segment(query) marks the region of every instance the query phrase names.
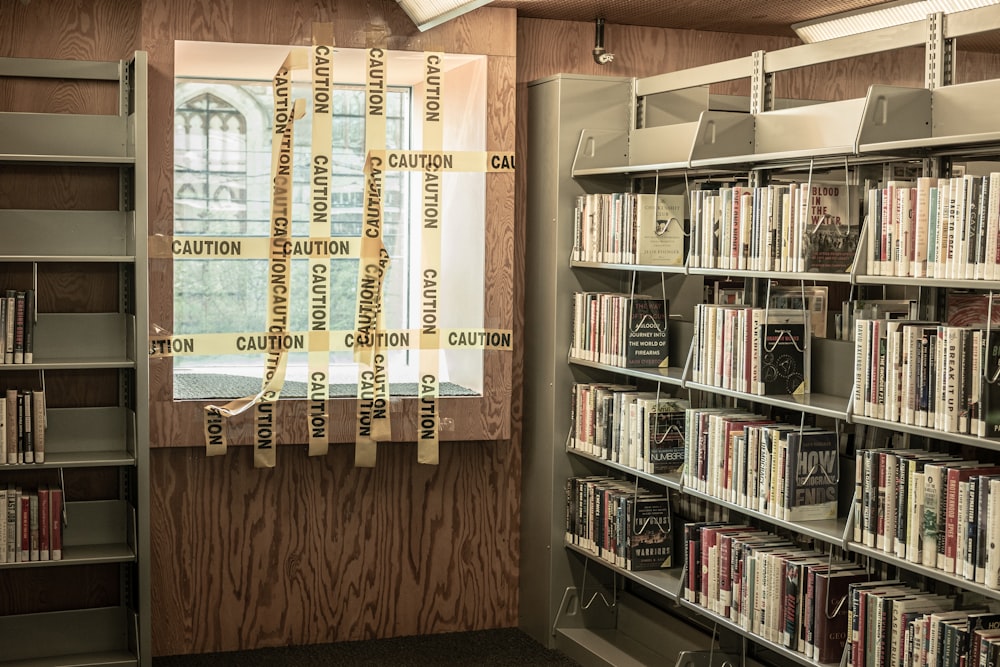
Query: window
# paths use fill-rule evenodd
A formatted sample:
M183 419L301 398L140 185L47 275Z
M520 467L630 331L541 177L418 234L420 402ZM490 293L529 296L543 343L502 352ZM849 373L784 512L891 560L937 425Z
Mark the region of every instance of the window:
M270 179L272 102L271 79L288 48L261 46L178 42L175 73L174 230L175 237L266 237L270 226ZM174 307L173 335L264 332L268 261L263 259L177 258L173 261ZM455 280L441 290L441 322L443 327L483 329L484 173L446 173L443 178L446 241L442 245L442 277ZM365 147L364 50L338 49L334 57L334 77L330 237L359 237L362 222ZM387 171L383 195L383 238L392 259L383 295L385 330L419 330L421 233L419 172ZM264 367L264 354L239 354L234 350L223 354L175 357L173 365L175 399L225 399L257 392ZM481 56L450 56L445 76L457 80L446 140L452 150L485 150L485 58ZM422 82L420 54L389 52L385 144L388 149L420 148L419 106ZM292 236L308 238L311 119L309 110L295 125ZM475 395L482 392L482 352L447 350L441 354L441 395ZM358 260L331 258L330 330L353 330ZM415 348L390 351L389 376L392 394L413 395L420 357ZM292 262L291 331L308 329L308 261L297 259ZM330 353L331 395L353 396L358 373L350 350ZM305 396L306 356L291 352L283 397ZM309 82L296 70L291 97L311 100Z

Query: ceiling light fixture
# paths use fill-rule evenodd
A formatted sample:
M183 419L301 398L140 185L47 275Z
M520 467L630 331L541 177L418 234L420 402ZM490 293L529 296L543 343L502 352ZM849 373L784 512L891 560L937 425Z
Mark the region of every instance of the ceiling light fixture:
M488 4L491 0L397 0L398 5L402 8L415 24L420 31L424 31L448 21L468 12Z
M894 2L889 2L869 8L835 14L817 19L798 23L791 26L801 40L806 43L818 42L923 20L929 15L940 12L945 14L959 12L991 5L1000 4L1000 0L901 0Z

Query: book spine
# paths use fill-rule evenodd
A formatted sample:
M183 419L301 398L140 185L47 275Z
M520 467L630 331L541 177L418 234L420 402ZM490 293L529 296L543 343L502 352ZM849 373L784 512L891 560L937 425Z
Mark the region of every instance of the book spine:
M5 294L6 316L5 349L5 364L11 364L15 363L14 358L15 336L16 310L16 290L6 290Z
M37 309L35 299L35 291L29 288L25 293L24 343L23 359L25 364L29 364L33 363L33 357Z
M6 547L7 553L6 562L13 563L20 560L20 526L19 521L20 499L20 489L8 483L7 492L6 519L7 525L7 540Z
M969 581L975 581L976 561L976 556L978 541L978 508L979 486L980 476L973 476L969 479L967 495L966 513L964 519L966 523L966 531L964 555L962 566L962 577Z
M62 535L63 523L62 519L64 510L64 495L62 489L58 487L51 487L49 492L51 528L49 536L50 542L51 560L61 560L63 555L62 552Z
M1000 479L989 479L989 493L986 518L986 524L987 528L986 537L987 550L986 554L984 584L989 588L1000 588L1000 579L998 579L998 570L1000 568L1000 531L997 527L1000 522Z
M31 512L30 493L26 491L19 498L18 520L19 524L19 540L20 562L27 562L31 560L30 556L31 550Z
M5 420L6 424L6 460L8 464L17 464L19 451L18 448L19 437L18 420L18 393L16 389L8 389L6 392L6 404L5 408L6 412Z
M50 535L52 528L51 506L48 487L39 487L37 492L38 496L38 560L50 560L52 556L52 541Z
M907 497L909 501L909 510L906 552L906 560L912 563L918 564L922 563L922 528L924 519L923 514L924 490L924 473L919 463L912 461L908 467L908 474L909 480Z
M942 472L941 465L927 464L924 468L924 510L922 538L922 556L921 563L928 567L936 567L937 557L938 509L941 493L940 489Z
M946 471L944 515L943 527L944 533L944 543L941 569L946 573L955 574L955 559L957 547L957 528L959 513L959 470L955 468L950 468Z
M4 485L0 489L0 563L4 563L8 562L7 541L7 534L8 530L7 521L7 500L8 490ZM12 489L9 493L13 493Z
M989 514L989 496L991 491L989 478L982 478L978 486L977 511L979 518L977 525L977 544L975 557L976 561L975 576L975 583L985 584L986 566L986 557L988 549L989 529L989 520L997 520L997 514Z
M40 553L39 500L37 492L32 492L28 495L29 501L29 561L40 561Z

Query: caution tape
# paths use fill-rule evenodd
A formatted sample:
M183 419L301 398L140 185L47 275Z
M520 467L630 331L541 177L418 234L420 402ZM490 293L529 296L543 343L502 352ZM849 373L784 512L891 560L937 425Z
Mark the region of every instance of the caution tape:
M441 262L441 205L443 192L443 180L438 172L444 170L445 157L438 153L443 147L443 120L444 78L441 66L444 54L434 52L424 52L423 121L423 142L428 152L418 155L424 158L438 157L439 166L422 166L421 247L421 329L419 362L417 455L419 463L435 464L439 463L439 427L440 361L439 338ZM387 167L402 157L395 152L386 155Z
M278 257L292 259L356 259L360 256L361 240L356 237L291 237L279 238L257 237L167 236L161 235L149 238L149 254L151 258L180 260L191 259L242 259L257 260ZM328 213L324 219L329 220Z
M329 380L329 346L322 346L323 332L329 329L331 294L329 252L317 255L312 252L315 245L328 251L330 246L340 249L339 245L330 243L330 226L333 104L333 23L313 23L312 73L312 148L310 178L310 241L307 248L309 252L309 308L310 350L308 354L308 455L313 456L325 456L329 448L328 418ZM312 349L315 344L319 344L321 349ZM295 246L294 239L288 246Z
M149 338L148 352L151 359L182 356L211 356L237 354L257 354L281 351L294 352L306 352L327 350L335 352L348 352L353 349L354 331L335 330L331 331L309 331L270 333L212 333L185 335L156 335ZM512 334L510 330L461 328L463 329L439 329L438 350L478 350L512 351ZM424 331L408 329L404 330L387 330L378 332L379 346L381 350L420 350L419 340Z

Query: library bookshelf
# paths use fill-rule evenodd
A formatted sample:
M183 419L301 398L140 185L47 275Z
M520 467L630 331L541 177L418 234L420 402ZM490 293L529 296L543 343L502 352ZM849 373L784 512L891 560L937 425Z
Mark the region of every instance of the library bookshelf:
M701 349L694 312L718 282L740 280L748 304L765 306L771 285L826 285L830 291L829 307L875 295L913 301L920 317L946 325L945 303L956 292L990 295L1000 288L992 273L914 275L912 269L874 271L869 259L879 252L874 211L866 202L867 193L895 180L903 182L990 174L1000 153L1000 124L986 107L1000 80L953 83L948 60L927 59L925 87L872 83L862 98L814 103L773 99L771 83L777 73L851 57L910 47L954 51L957 38L1000 29L1000 9L989 6L860 37L789 49L641 79L558 75L530 83L529 168L527 264L525 426L522 537L521 626L539 640L557 646L585 664L663 664L691 651L743 657L769 664L823 664L685 596L688 575L682 524L722 516L858 565L874 578L898 578L906 585L996 608L1000 589L901 555L884 544L865 543L858 451L887 443L908 456L924 447L986 462L997 461L1000 439L867 414L857 404L856 341L830 336L808 340L812 385L808 394L752 394L692 374ZM618 384L684 398L695 408L745 409L793 425L835 429L842 444L837 467L836 517L812 521L790 521L693 483L691 460L680 473L654 475L573 447L575 384ZM692 190L717 188L720 182L765 190L771 185L835 183L856 194L858 241L848 268L824 273L776 263L705 264L697 244L713 234L695 208ZM568 478L607 477L672 497L676 540L671 568L632 573L566 539ZM681 268L573 260L578 199L591 193L673 193L688 196L687 261ZM573 357L574 292L598 292L651 293L669 300L670 367L637 370ZM711 84L749 78L751 96L739 99L710 94Z
M62 533L61 557L21 556L0 561L0 587L7 591L0 609L1 664L62 665L150 665L148 430L147 179L147 60L143 51L116 62L0 58L0 167L11 186L0 198L0 273L5 290L31 290L36 298L26 314L34 331L31 362L0 364L4 389L42 392L45 406L34 414L35 431L44 433L44 457L6 459L0 466L0 487L10 494L59 493L63 510L47 517Z

